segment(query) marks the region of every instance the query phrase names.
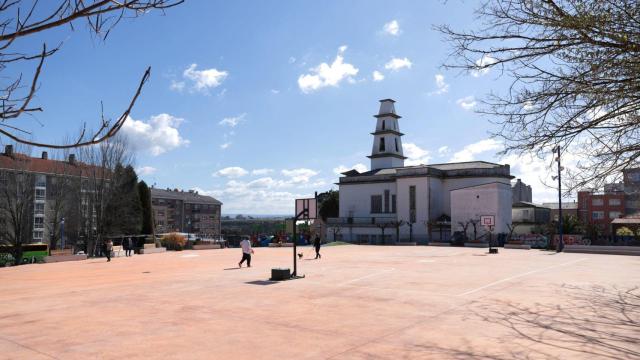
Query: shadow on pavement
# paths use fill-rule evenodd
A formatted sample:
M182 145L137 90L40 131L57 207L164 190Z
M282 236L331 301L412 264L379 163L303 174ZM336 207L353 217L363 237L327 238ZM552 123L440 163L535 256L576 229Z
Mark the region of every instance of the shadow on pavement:
M560 359L571 357L614 359L640 359L640 289L636 287L625 289L597 286L582 287L569 285L564 285L556 291L562 302L536 303L532 305L524 305L507 301L493 301L475 306L470 317L501 326L511 335L507 338L501 337L495 341L487 340L487 346L480 347L470 345L447 348L434 344L423 344L414 346L413 350L439 357L458 359Z

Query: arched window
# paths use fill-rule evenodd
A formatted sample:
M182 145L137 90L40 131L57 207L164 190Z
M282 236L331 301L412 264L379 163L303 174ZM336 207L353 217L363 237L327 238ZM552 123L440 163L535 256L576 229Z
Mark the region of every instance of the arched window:
M382 130L385 130L386 126L385 125L385 120L383 120L382 125Z
M384 152L385 150L385 139L383 136L381 139L380 137L379 151Z

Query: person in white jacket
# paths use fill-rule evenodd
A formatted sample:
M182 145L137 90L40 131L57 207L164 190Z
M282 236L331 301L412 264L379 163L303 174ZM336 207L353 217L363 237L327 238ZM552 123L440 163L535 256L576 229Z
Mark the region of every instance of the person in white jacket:
M238 264L238 265L241 269L242 263L246 260L247 262L247 267L251 267L251 256L254 252L254 250L252 249L250 241L247 239L240 241L240 245L242 249L243 254L242 259Z

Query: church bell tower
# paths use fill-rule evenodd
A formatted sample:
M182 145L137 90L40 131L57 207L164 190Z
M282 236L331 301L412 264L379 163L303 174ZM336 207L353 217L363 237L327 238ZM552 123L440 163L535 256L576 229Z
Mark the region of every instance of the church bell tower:
M371 170L399 167L403 167L406 158L403 154L402 143L401 138L404 134L399 131L398 120L402 117L396 114L394 105L395 101L391 99L384 99L380 101L379 113L373 116L377 119L375 132L371 133L374 137L372 151L370 156L368 156L371 160Z

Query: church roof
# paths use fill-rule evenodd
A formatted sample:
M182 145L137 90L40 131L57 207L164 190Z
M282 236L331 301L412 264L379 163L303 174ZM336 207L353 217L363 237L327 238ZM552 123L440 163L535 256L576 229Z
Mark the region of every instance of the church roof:
M449 177L468 177L472 176L481 177L502 177L511 179L514 178L510 173L510 168L508 164L503 165L484 161L473 161L471 162L465 162L423 165L378 169L367 171L361 173L355 170L352 170L342 173L345 176L340 178L340 184L359 182L384 182L393 181L397 178L402 177L430 176L442 178Z

